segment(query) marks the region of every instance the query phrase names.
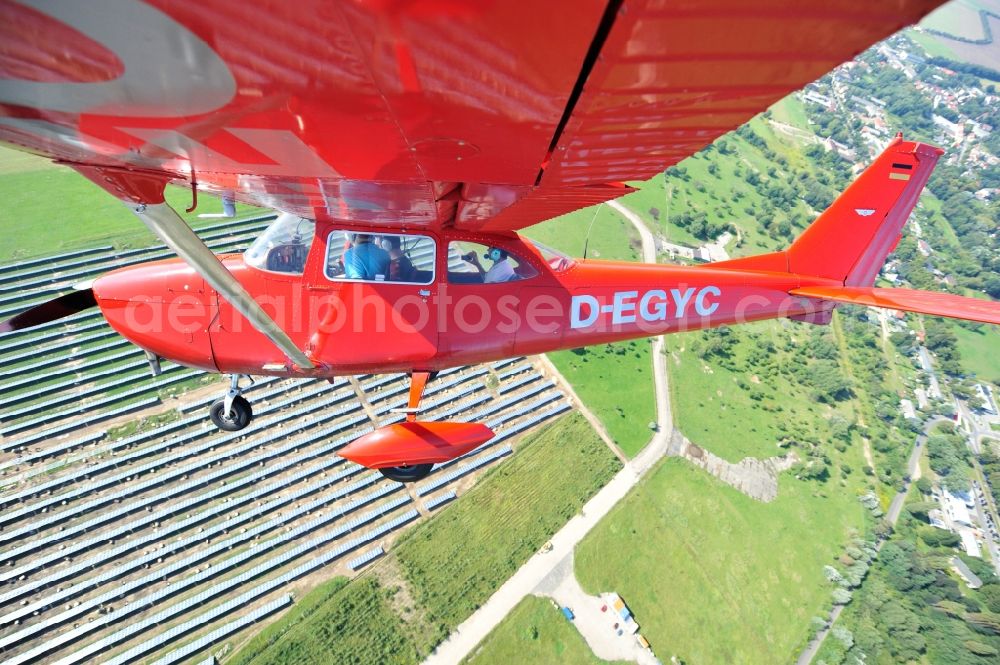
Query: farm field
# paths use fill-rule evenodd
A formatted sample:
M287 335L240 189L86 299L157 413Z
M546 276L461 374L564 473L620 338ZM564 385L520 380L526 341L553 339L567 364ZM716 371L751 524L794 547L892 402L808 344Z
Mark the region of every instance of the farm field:
M593 654L576 628L562 616L561 612L547 599L529 595L519 603L495 630L479 645L474 653L463 661L463 665L507 665L513 663L525 665L603 665L610 662L599 659Z
M948 33L955 36L973 40L981 40L984 36L979 11L983 10L1000 12L1000 3L987 0L955 0L946 4L928 15L920 22L920 26L924 28Z
M1000 70L1000 0L954 0L929 15L919 25L936 33L910 31L910 35L933 56L938 56L982 66L995 70ZM990 27L988 31L984 29L984 23Z
M265 631L227 662L242 665L283 664L293 662L356 663L361 649L373 648L379 663L411 663L423 656L473 611L620 469L620 464L580 415L563 417L524 439L511 459L490 470L459 500L403 536L386 559L340 588L319 587L300 601L305 610ZM367 635L379 636L385 644L370 646ZM350 628L336 629L347 621Z
M773 663L793 661L797 649L804 645L810 634L809 619L828 610L831 586L824 577L822 568L836 556L848 538L865 527L862 509L855 496L859 482L852 480L847 487L826 487L782 474L778 499L768 504L760 503L727 486L681 459L666 459L590 533L576 550L576 574L588 594L616 590L625 599L655 651L664 662L671 654L691 663Z
M320 653L322 662L353 663L361 662L406 663L416 658L416 648L412 638L394 614L389 603L390 594L373 577L362 577L349 584L345 578L335 578L306 595L290 612L250 640L226 665L249 665L261 662L287 663L314 662ZM366 630L359 630L355 623L359 614L371 623Z

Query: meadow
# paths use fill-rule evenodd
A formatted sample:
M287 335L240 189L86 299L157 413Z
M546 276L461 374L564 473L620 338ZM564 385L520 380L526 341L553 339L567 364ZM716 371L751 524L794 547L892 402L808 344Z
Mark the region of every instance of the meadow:
M789 368L804 363L811 353L810 342L817 332L799 324L782 321L752 323L729 331L673 335L666 337L672 401L675 408L675 426L697 444L732 462L738 462L745 457L763 458L784 454L786 447L831 440L831 420L836 416L849 422L854 420L854 406L851 401L818 402L816 388L803 380L804 374L793 374ZM733 337L725 356L705 355L713 343L710 337L721 334Z
M995 326L981 325L973 329L960 325L954 325L953 330L956 335L963 368L968 372L973 373L979 378L1000 385L1000 333Z
M804 482L783 473L778 498L770 504L757 502L682 460L667 458L595 528L576 550L576 576L589 594L615 590L625 599L658 657L665 662L672 654L690 663L790 663L810 635L809 618L826 612L831 590L822 573L851 535L864 529L863 511L856 497L858 481L853 480L845 487L826 487L814 481Z

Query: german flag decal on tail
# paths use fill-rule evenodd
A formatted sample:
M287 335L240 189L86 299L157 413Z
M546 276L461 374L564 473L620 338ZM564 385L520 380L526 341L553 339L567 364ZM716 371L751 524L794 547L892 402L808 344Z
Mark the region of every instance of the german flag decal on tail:
M891 164L891 170L889 175L889 179L907 181L911 178L910 172L913 168L912 164L898 163L895 162Z

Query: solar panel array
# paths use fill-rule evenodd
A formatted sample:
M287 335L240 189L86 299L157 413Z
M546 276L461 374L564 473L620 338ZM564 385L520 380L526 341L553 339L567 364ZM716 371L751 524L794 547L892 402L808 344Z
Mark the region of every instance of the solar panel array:
M348 567L352 570L357 570L385 554L385 549L381 546L379 546L348 562Z
M118 338L96 314L87 312L60 323L5 337L0 357L0 634L0 661L9 664L155 661L173 663L208 657L230 636L290 605L290 584L308 574L351 574L391 549L396 534L457 497L456 481L509 455L514 437L569 408L561 392L523 359L441 372L425 392L424 418L487 422L499 436L452 463L440 465L427 479L408 488L336 456L337 450L375 427L404 419L392 410L406 405L408 384L402 375L368 376L334 382L261 378L246 391L256 415L251 427L236 433L218 432L207 419L207 405L225 389L164 398L162 387L189 380L198 373L166 364L163 376L151 379L138 352ZM106 247L0 268L0 308L19 307L63 291L65 281L105 270L117 259ZM173 410L174 420L118 436L108 430L135 412L145 415ZM210 231L221 239L243 244L268 221L264 219ZM147 260L163 250L119 252L120 261ZM36 285L27 293L14 289L15 280Z

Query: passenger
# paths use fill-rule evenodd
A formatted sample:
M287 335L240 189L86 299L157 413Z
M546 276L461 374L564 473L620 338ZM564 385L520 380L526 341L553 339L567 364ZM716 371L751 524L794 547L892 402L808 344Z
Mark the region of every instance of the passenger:
M415 269L411 261L401 250L401 238L398 236L386 236L382 242L382 248L388 252L390 257L389 276L389 281L410 282L415 281Z
M485 270L475 252L466 253L462 258L476 267L483 279L483 283L497 283L510 281L516 277L516 274L513 267L508 259L508 255L506 251L497 247L489 247L483 258L493 261L493 265L487 270Z
M359 233L354 235L353 246L345 252L343 259L346 277L352 279L360 279L372 281L378 281L385 280L388 275L390 260L389 254L372 242L372 235Z

